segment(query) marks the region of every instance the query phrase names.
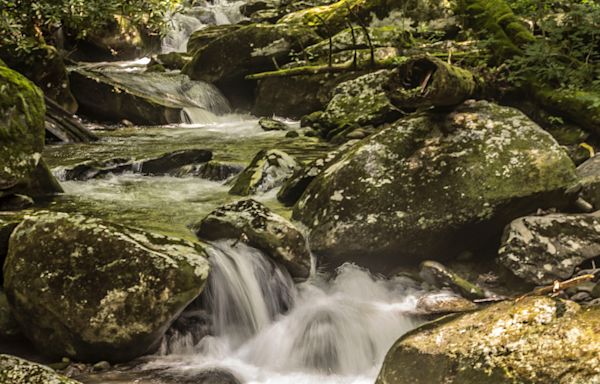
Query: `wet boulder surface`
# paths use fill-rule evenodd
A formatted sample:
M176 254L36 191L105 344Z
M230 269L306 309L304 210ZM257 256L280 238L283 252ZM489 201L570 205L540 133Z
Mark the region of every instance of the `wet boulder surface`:
M264 193L282 185L285 180L293 174L295 170L299 168L299 164L295 158L284 152L279 150L261 150L253 159L246 169L242 173L238 175L229 192L231 194L241 196L246 196L259 193Z
M499 262L519 277L532 284L539 285L548 285L557 280L562 281L573 276L577 267L587 261L600 256L600 213L590 214L554 214L542 216L530 216L519 218L510 223L505 230L501 246L499 250Z
M551 136L517 110L483 101L469 101L446 114L426 113L402 119L350 148L312 182L294 208L293 217L309 227L311 248L319 257L321 263L334 267L350 260L378 271L385 271L392 267L429 258L450 258L467 249L474 248L500 237L503 227L513 219L543 207L561 207L569 202L563 193L575 181L575 167L565 152Z
M311 257L305 237L291 222L270 210L262 204L254 200L248 199L225 205L217 209L192 227L199 238L207 240L236 239L244 242L264 252L274 260L284 265L293 277L300 278L308 278L311 267Z
M82 216L42 211L25 217L11 235L8 254L4 267L4 286L15 317L24 333L40 351L49 356L60 357L66 356L83 361L125 361L153 351L168 327L188 304L202 292L210 268L202 248L198 245L185 241L121 226Z
M0 382L14 384L81 384L80 382L61 375L48 367L13 356L7 355L0 355Z
M545 297L527 297L517 301L510 301L494 304L482 310L458 316L450 316L422 326L400 338L388 352L376 384L428 384L437 383L460 384L512 384L516 383L539 384L552 383L563 384L600 383L600 369L598 362L600 343L598 330L600 319L600 307L583 308L573 302Z

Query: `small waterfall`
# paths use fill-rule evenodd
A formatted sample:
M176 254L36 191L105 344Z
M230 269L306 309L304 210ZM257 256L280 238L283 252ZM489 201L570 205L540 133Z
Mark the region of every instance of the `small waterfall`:
M333 281L317 276L295 287L288 274L259 251L242 244L219 242L208 250L213 267L209 283L194 311L202 314L198 330L206 335L208 322L210 336L179 335L169 341L169 348L163 348L163 357L148 364L147 368L184 372L194 372L215 366L227 369L254 383L311 383L372 382L387 351L399 336L419 324L411 315L420 291L412 280L401 277L389 280L376 278L361 268L348 264L341 267Z
M240 7L246 2L242 1L218 0L211 1L197 1L193 2L193 6L189 4L171 15L169 21L170 27L167 35L163 38L162 45L162 53L179 52L186 52L189 38L193 32L211 25L235 24L244 18L240 12Z

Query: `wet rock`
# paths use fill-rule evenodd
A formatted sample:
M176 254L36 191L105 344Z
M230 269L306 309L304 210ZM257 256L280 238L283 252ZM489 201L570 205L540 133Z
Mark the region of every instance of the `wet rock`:
M600 213L575 215L561 214L552 214L544 216L529 216L516 219L506 227L499 253L499 262L519 277L530 283L537 285L548 285L557 280L561 281L570 278L575 272L576 267L585 262L600 256Z
M208 112L208 105L213 113L223 113L228 112L227 102L214 87L207 84L190 81L188 77L178 73L159 73L153 72L133 73L104 70L91 66L71 69L70 76L74 94L80 104L81 110L89 116L102 121L118 123L125 119L139 125L154 125L186 122L184 108L202 109Z
M178 52L171 52L164 54L159 54L154 57L149 65L153 63L160 64L165 68L171 70L180 70L187 64L191 61L191 56Z
M284 265L293 277L305 278L309 276L311 265L311 257L304 236L291 222L276 214L260 203L252 199L243 200L223 206L214 211L193 227L196 234L199 238L213 241L223 239L241 239L249 245L264 252L276 261Z
M597 283L591 292L591 296L595 299L596 299L600 298L600 282L598 283Z
M462 297L450 292L436 292L423 295L417 300L416 309L417 313L425 315L443 315L453 313L469 312L478 308L476 304Z
M310 183L319 175L344 151L352 145L356 144L357 141L351 141L342 145L322 158L317 159L297 170L294 173L290 178L286 180L278 193L277 197L279 201L288 206L294 205L300 198Z
M59 358L65 356L82 361L126 361L155 350L168 327L187 305L202 292L209 272L209 265L201 246L184 241L150 233L78 215L42 211L25 217L11 235L8 254L4 267L4 287L15 316L25 334L42 353Z
M4 339L10 339L15 337L20 334L19 326L14 317L4 291L0 289L0 341Z
M262 129L266 131L284 131L289 129L289 126L283 122L280 121L275 119L269 118L262 118L259 120L259 124Z
M329 138L342 134L346 134L356 128L368 125L379 125L397 120L402 114L390 101L383 88L389 80L391 70L380 70L340 84L334 91L333 96L325 110L313 124L319 127L323 136Z
M19 194L9 195L0 197L0 211L16 211L25 209L30 207L34 205L34 202L32 198L28 196Z
M97 363L92 366L92 371L97 372L99 372L108 371L111 367L110 363L106 361L102 361Z
M335 266L351 260L376 271L384 272L397 265L434 258L443 259L498 241L505 225L515 218L544 207L562 207L569 204L572 197L565 197L565 190L575 181L575 167L567 155L551 136L517 110L482 101L466 103L447 114L427 113L405 118L351 147L312 182L294 208L293 217L309 227L311 248L321 260Z
M453 291L469 299L479 299L484 298L487 296L483 289L461 277L440 263L432 261L426 261L421 264L420 276L423 280L437 288L449 288Z
M261 150L254 158L250 164L237 178L229 193L235 195L246 196L258 193L264 193L279 186L299 167L297 161L285 152L277 150Z
M5 355L0 355L0 382L9 384L82 384L77 381L58 374L55 371L48 367L21 359L13 356Z
M2 267L4 264L5 259L8 253L9 239L15 227L19 224L20 220L15 216L10 215L6 216L2 215L0 218L0 287L2 287L3 280Z
M235 163L230 163L212 160L202 164L189 165L180 167L174 175L178 177L198 177L214 181L222 181L227 180L241 173L245 168L243 165Z
M127 172L137 173L147 175L178 175L187 173L181 168L194 166L208 163L212 158L212 151L201 149L188 149L167 153L154 158L133 161L128 159L117 158L101 161L92 160L77 165L71 168L63 168L57 171L62 180L87 180L101 177L111 174L121 174Z
M236 376L236 375L228 370L221 368L210 368L197 372L190 371L185 374L179 374L166 372L154 375L159 381L162 384L242 384L242 382Z
M577 169L577 175L579 179L579 183L581 186L581 195L585 200L593 205L595 209L600 209L600 156L597 155L581 164Z
M571 384L600 382L600 372L597 358L600 354L600 334L596 331L600 324L600 306L584 309L572 302L542 297L529 297L516 302L510 301L495 304L476 312L442 319L425 325L401 337L388 352L376 384L428 384L437 383L460 384L477 384L484 383L503 384L524 383L539 384L552 383Z

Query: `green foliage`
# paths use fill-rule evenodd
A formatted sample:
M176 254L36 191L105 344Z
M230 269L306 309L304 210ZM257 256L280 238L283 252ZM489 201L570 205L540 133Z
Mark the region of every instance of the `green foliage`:
M0 46L14 46L18 49L28 51L51 36L55 32L61 28L74 35L78 38L82 38L94 31L100 30L115 22L116 17L121 23L125 23L154 32L160 32L164 26L166 14L174 9L179 0L20 0L0 0Z
M516 8L524 12L527 17L532 17L537 34L535 40L523 47L523 54L514 57L508 61L509 71L508 80L517 85L523 84L534 78L555 88L600 90L600 3L583 0L566 2L563 6L559 2L555 2L518 0L513 2Z

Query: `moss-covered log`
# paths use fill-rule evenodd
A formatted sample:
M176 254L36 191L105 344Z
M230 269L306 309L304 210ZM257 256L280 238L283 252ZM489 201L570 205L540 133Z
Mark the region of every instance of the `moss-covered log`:
M557 90L549 88L542 88L534 91L535 98L540 105L546 109L557 113L571 120L590 132L600 134L600 94L581 90Z
M457 0L457 13L464 16L463 21L465 25L485 35L492 43L491 49L495 60L500 61L521 53L521 48L526 44L534 40L534 36L521 19L516 16L508 4L503 0Z
M405 62L392 72L389 82L385 87L387 95L393 105L402 110L434 106L450 106L459 104L465 100L474 96L479 88L479 82L470 71L454 66L434 57L422 56Z

